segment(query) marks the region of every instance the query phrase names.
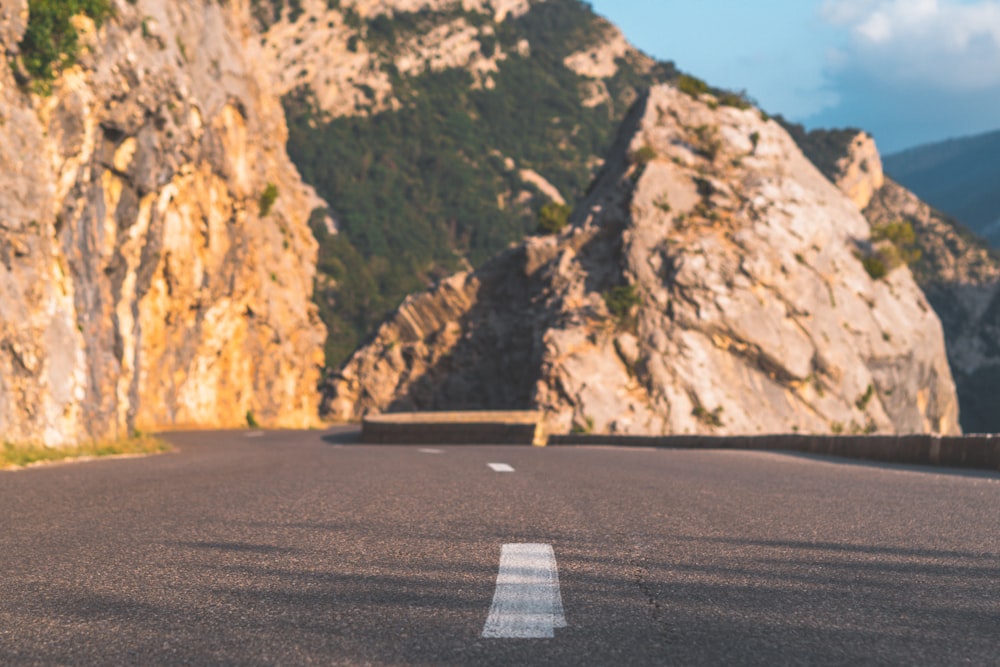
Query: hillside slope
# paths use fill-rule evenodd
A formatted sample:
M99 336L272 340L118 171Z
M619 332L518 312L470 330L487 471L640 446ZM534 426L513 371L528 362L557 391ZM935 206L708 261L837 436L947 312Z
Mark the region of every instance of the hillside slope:
M540 209L547 204L579 201L613 139L615 128L643 88L678 76L670 63L657 63L628 45L621 33L578 0L343 0L334 4L324 0L260 1L258 15L266 31L264 49L274 64L273 79L283 98L290 125L289 152L304 177L332 206L333 225L317 216L313 227L321 244L317 301L328 328L327 361L333 369L408 295L463 267L478 266L501 249L535 230Z
M885 169L896 181L936 208L952 216L997 247L1000 247L1000 131L917 147L884 157Z
M66 3L32 3L37 12L29 17L27 0L4 0L0 17L0 47L13 61L0 71L0 438L57 445L84 439L122 437L133 429L156 430L186 426L231 427L245 425L250 412L261 424L302 427L315 421L323 329L311 300L316 246L306 222L319 199L299 178L284 149L286 130L278 99L254 76L260 67L246 3L203 0ZM51 64L64 60L76 42L78 63L61 71ZM44 49L56 42L68 51L53 59Z
M939 322L905 265L874 279L866 261L885 249L855 205L815 169L781 127L755 110L724 106L712 95L686 95L673 86L658 86L635 107L590 194L573 215L573 224L558 236L533 237L473 272L457 274L430 291L410 298L351 359L328 389L327 408L337 418L356 418L372 410L475 408L543 408L551 429L621 433L958 432L957 403Z

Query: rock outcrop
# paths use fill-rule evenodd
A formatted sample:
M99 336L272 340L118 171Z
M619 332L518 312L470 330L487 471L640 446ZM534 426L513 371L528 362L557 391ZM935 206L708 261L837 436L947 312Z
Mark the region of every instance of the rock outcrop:
M914 246L920 251L913 256L911 267L915 278L942 322L949 361L955 379L960 406L961 424L966 432L1000 432L1000 418L995 407L1000 398L1000 288L1000 254L952 218L936 210L896 182L883 176L877 150L871 137L860 130L817 130L807 133L799 126L791 126L789 130L805 153L841 190L848 194L875 228L902 224L912 226Z
M406 297L465 266L477 266L536 228L545 205L578 201L595 175L624 115L647 86L678 78L672 62L657 62L627 44L619 31L578 0L263 0L254 4L273 85L281 95L290 127L288 152L305 178L330 205L340 233L331 237L318 228L319 254L316 299L329 333L325 356L330 371L338 367Z
M913 226L922 257L913 265L914 275L942 322L950 365L955 378L960 403L962 428L968 432L1000 432L1000 416L995 408L1000 398L1000 265L1000 256L984 241L971 234L954 220L938 212L900 185L889 179L864 210L864 215L876 225L905 220Z
M79 63L56 78L51 96L30 95L5 65L0 71L0 438L58 445L81 439L119 437L133 429L152 430L192 426L229 427L246 424L248 411L263 425L306 426L314 421L323 331L311 301L316 245L305 222L318 200L299 178L284 149L286 131L279 99L255 76L261 67L258 37L251 31L248 1L188 0L169 2L114 1L114 16L99 28L83 16L75 18L82 47ZM23 31L27 2L2 2L1 48L12 54Z
M864 209L885 183L882 160L873 137L864 131L850 128L831 130L818 129L808 132L800 125L790 123L779 117L778 120L789 133L803 152L818 169L855 203L859 209Z
M602 38L584 50L578 51L566 57L563 62L567 68L581 76L593 79L605 79L614 77L618 70L620 61L629 56L642 57L617 28L609 23L604 23L602 27Z
M696 100L669 86L658 86L635 107L587 200L574 212L571 226L557 237L535 237L509 250L476 272L455 275L427 293L410 297L367 346L358 351L328 387L326 409L332 416L351 420L369 412L407 409L542 408L552 429L634 434L812 432L958 433L956 398L939 321L904 265L875 280L861 262L872 250L870 225L851 202L813 167L778 123L764 120L757 110L721 106L708 95Z
M864 209L885 183L885 179L880 156L873 138L866 133L860 133L848 147L847 155L837 162L838 177L835 183L855 204L860 209Z
M372 114L399 107L392 75L410 77L426 71L464 69L473 73L477 86L492 86L491 76L508 56L498 45L496 26L510 18L521 16L531 8L528 0L346 0L334 3L323 0L300 0L286 4L280 0L270 4L278 10L265 20L264 48L275 88L281 95L306 88L316 108L331 117ZM393 19L399 15L409 15L410 19L404 25Z

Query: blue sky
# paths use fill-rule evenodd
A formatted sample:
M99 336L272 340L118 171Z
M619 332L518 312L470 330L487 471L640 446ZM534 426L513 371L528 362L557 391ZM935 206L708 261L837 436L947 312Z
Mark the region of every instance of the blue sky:
M654 57L673 61L681 68L717 86L746 91L766 109L811 127L860 127L872 132L885 154L918 144L988 131L1000 128L1000 0L591 0L595 10L619 25L631 42Z

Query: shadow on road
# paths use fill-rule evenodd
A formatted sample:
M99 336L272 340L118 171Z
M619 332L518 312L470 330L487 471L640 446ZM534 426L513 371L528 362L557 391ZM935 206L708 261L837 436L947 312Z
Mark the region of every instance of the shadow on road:
M355 426L339 427L338 430L325 434L320 438L324 443L335 445L346 445L361 444L361 431L360 427Z
M7 592L29 603L24 610L40 628L60 627L57 641L28 638L22 655L12 647L0 647L0 661L11 665L29 657L55 662L107 662L272 664L274 656L373 664L510 664L512 658L555 664L614 664L616 657L637 664L684 664L940 663L987 655L1000 618L993 596L1000 571L990 556L952 551L889 549L847 543L670 536L653 549L621 534L617 549L576 537L554 541L570 628L559 631L558 641L522 645L508 655L506 645L477 637L490 603L496 566L493 539L466 543L451 536L428 536L419 527L393 526L408 548L396 551L381 541L329 539L321 524L311 528L315 541L287 549L241 542L172 542L152 595L98 585L98 591L64 581L47 585L43 597L24 581ZM348 526L340 535L365 535L365 526ZM192 626L225 629L191 637ZM273 536L290 537L280 524L272 524ZM573 645L588 645L587 653L571 652ZM124 633L129 642L113 640Z

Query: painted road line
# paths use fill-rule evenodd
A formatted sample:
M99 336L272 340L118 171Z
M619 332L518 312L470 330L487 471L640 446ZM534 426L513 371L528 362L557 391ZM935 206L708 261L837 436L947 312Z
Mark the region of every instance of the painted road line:
M487 465L495 472L515 472L514 468L508 464L502 463L488 463Z
M262 437L266 434L265 433L261 431L252 431L254 432L247 433L246 436L248 438L253 438Z
M557 566L553 548L548 544L504 544L502 548L495 592L491 608L481 635L484 638L553 638L555 628L565 628L566 624L559 585Z
M435 455L439 455L444 453L444 450L434 449L428 449L418 449L419 453Z

